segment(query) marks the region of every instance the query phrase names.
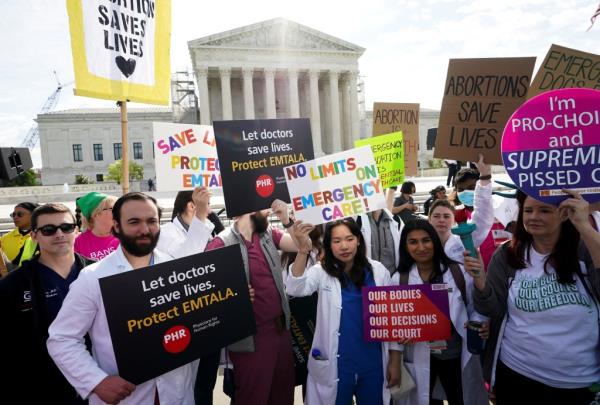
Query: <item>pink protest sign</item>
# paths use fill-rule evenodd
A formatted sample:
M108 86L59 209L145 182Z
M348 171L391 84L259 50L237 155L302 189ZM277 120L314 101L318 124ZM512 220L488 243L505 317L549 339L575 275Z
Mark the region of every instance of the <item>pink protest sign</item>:
M363 287L362 291L363 311L363 340L368 341L396 341L407 338L416 341L447 340L451 334L451 323L449 311L449 302L447 286L443 284L422 284L418 285L401 285L377 287Z
M582 88L570 88L548 91L530 99L514 112L504 129L501 147L504 165L511 178L522 191L534 198L552 204L558 204L568 197L560 191L564 188L577 191L589 202L600 201L600 91Z

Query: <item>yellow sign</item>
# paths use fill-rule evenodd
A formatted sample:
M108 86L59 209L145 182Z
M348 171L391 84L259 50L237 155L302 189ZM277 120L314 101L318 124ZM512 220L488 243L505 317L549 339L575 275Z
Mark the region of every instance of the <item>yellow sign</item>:
M170 95L170 56L171 0L143 0L126 2L67 0L75 77L75 94L88 97L155 104L168 104Z

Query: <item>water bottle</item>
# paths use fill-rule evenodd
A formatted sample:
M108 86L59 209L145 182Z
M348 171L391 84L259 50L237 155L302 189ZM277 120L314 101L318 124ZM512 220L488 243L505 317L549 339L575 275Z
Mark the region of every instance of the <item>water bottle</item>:
M485 345L485 341L479 335L479 329L484 325L480 322L474 321L469 321L467 324L467 347L469 352L476 355L480 354L484 351Z

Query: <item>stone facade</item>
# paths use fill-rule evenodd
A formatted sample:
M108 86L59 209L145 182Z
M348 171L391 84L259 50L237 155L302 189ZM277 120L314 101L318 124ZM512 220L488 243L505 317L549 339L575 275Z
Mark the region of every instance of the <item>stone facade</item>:
M287 118L310 117L315 155L319 156L349 148L360 135L358 96L358 59L366 49L286 19L278 18L190 41L188 45L198 85L201 124L208 124L217 120Z
M121 145L121 137L120 110L115 109L85 109L60 111L39 115L37 119L39 129L42 164L41 180L43 185L52 185L75 182L75 175L83 175L98 183L106 181L107 171L109 165L120 158L115 144ZM172 111L168 108L138 109L128 109L128 139L130 160L143 166L145 179L155 176L154 165L152 125L154 121L172 122Z

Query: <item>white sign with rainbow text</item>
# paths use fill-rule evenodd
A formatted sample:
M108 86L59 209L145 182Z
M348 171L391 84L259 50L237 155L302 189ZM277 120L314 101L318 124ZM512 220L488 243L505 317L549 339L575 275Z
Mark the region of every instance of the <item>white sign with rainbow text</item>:
M285 167L284 172L294 213L297 220L316 225L352 216L362 215L375 210L385 208L386 203L376 163L370 146L361 147L329 155L305 162Z

